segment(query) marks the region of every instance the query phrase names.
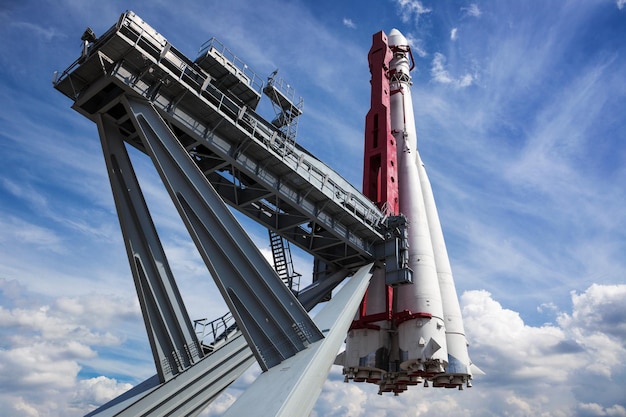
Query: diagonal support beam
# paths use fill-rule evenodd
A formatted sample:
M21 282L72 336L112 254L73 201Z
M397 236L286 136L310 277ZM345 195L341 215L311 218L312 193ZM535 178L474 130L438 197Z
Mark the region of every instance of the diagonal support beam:
M312 409L327 378L328 373L343 342L353 318L369 284L373 263L362 267L315 317L315 323L325 332L325 338L312 344L308 348L259 376L225 413L222 417L236 417L250 415L262 415L268 417L308 416Z
M202 357L196 336L147 207L121 135L114 123L105 117L97 114L96 119L108 173L130 265L144 320L153 354L159 380L165 382L191 366Z
M84 417L152 417L156 416L185 417L196 416L205 408L249 367L256 361L241 332L227 342L227 345L204 357L196 364L171 380L161 384L153 377L136 386L126 393L102 406Z
M276 365L324 337L302 306L282 282L274 270L251 240L163 119L149 102L125 96L122 100L141 139L190 234L261 367L266 370Z

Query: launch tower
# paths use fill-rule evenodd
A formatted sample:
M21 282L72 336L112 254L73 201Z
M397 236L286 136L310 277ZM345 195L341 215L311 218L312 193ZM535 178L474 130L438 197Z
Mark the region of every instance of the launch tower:
M273 74L266 82L215 38L203 45L195 60L187 57L133 12L128 11L100 38L87 29L80 57L54 79L54 87L73 101L72 108L97 125L126 250L156 368L156 375L88 415L99 416L197 415L256 360L264 372L226 412L226 416L247 415L252 408L264 403L263 416L309 415L332 363L346 357L347 378L379 383L382 391L400 392L407 385L432 380L434 386L460 386L471 378L466 351L455 354L450 340L466 342L457 308L446 309L446 299L458 304L449 268L439 266L443 241L434 229L438 222L425 173L413 142L414 125L398 123L399 113L412 118L407 61L408 46L399 32L392 32L389 41L381 32L375 40L377 50L370 53L372 76L372 109L367 118L365 195L295 141L297 122L303 107ZM149 156L230 312L217 320L190 320L128 154L129 145ZM231 213L232 207L267 228L273 241L275 268L270 265ZM312 255L316 266L314 284L298 288L286 245L293 245ZM255 112L263 93L269 97L277 112L271 123ZM346 354L335 358L349 332L378 330L377 338L348 336ZM313 319L307 314L340 283L346 283ZM424 281L420 261L427 254L436 271ZM416 189L420 190L417 208L411 208ZM412 247L423 249L416 261ZM409 166L411 182L403 184Z

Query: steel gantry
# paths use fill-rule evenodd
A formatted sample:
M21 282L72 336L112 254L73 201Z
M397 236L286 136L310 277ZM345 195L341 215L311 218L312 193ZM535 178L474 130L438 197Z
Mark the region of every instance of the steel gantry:
M97 416L196 415L256 360L264 371L263 388L252 388L235 411L271 388L278 364L293 388L272 391L273 409L262 415L289 415L296 403L304 411L311 409L369 281L374 261L392 270L402 233L390 233L387 220L379 208L343 178L254 111L264 89L263 81L217 40L204 45L195 61L187 58L133 12L125 12L114 26L99 38L87 30L81 56L63 73L55 74L54 87L73 101L72 108L97 124L127 254L158 374L88 415ZM177 286L127 152L127 144L149 155L181 218L236 322L208 343L198 339ZM297 293L286 286L232 215L226 203L268 228L271 232L313 255L317 266L315 283ZM313 321L307 312L348 275L354 276ZM313 366L327 371L303 384L301 372L311 372Z

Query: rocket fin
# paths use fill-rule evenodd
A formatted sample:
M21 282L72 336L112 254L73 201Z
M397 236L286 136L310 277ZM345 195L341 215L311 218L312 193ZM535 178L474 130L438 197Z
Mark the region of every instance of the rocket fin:
M437 351L443 347L433 338L431 338L428 345L431 354L433 354Z
M486 375L486 373L473 363L470 363L470 369L472 374L475 375Z
M333 364L343 366L345 362L345 358L346 352L344 351L337 355Z

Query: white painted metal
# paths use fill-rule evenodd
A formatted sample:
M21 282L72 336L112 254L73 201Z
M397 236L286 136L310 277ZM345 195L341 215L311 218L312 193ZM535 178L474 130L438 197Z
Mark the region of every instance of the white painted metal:
M445 374L436 376L433 382L434 386L456 387L460 388L471 380L472 376L466 338L457 294L443 234L431 186L423 163L418 153L415 160L420 176L421 186L433 247L442 301L446 333L446 340L448 352L448 364Z
M317 315L314 321L324 334L325 338L312 344L302 351L260 375L246 390L225 413L223 417L238 417L252 415L279 417L308 416L318 397L328 373L352 320L354 314L367 288L371 275L372 263L361 268Z
M362 327L354 328L349 331L346 340L346 347L344 359L344 372L349 379L353 379L357 382L366 382L378 383L387 371L390 346L390 329L391 321L381 320L371 323L363 324ZM365 299L366 307L366 315L383 314L387 309L386 300L385 269L379 268L374 271ZM359 320L358 314L354 320Z
M409 245L409 266L413 270L414 284L398 287L396 291L397 301L395 313L406 311L407 319L398 325L398 340L400 351L401 368L417 375L429 375L443 372L447 361L447 355L442 303L433 249L418 170L415 161L417 154L417 138L410 87L411 83L408 43L403 35L397 29L393 29L388 38L390 47L394 53L394 58L389 65L392 72L391 93L391 128L398 145L398 181L400 201L400 212L407 216L409 223L408 235Z

